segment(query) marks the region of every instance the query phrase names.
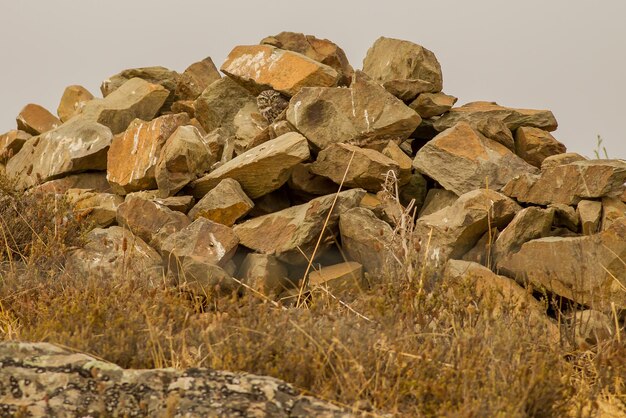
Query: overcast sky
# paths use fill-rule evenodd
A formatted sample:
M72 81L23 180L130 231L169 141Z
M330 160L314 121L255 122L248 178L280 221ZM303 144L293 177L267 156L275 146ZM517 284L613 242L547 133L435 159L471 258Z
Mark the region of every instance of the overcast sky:
M621 101L626 92L626 1L528 0L513 2L499 0L397 1L308 0L222 1L181 0L164 2L155 0L0 0L0 133L14 128L16 114L29 102L39 103L55 113L60 96L67 85L80 84L99 96L100 81L126 68L159 65L181 71L190 63L211 55L218 68L234 45L258 43L263 37L287 30L311 34L334 41L344 49L354 68L360 68L367 49L380 35L414 41L433 51L441 63L444 76L444 91L459 98L459 104L477 100L495 101L506 106L548 109L553 111L560 125L554 135L571 150L592 157L597 134L601 135L611 158L626 158L626 145Z

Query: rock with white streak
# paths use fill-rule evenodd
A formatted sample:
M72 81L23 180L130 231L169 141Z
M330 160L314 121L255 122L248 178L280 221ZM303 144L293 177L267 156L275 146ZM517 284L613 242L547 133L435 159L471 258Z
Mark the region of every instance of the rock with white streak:
M57 109L57 113L61 121L65 122L80 112L87 102L91 101L94 97L87 89L79 85L71 85L65 89Z

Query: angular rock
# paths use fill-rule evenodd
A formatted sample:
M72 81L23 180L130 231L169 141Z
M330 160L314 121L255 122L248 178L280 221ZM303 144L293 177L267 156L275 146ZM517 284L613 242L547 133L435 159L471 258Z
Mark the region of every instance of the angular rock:
M176 88L176 97L180 100L195 100L211 84L221 78L221 76L210 56L200 61L192 64L179 76Z
M310 157L309 150L306 138L297 133L288 133L276 139L269 141L246 152L229 161L210 173L192 183L193 195L197 198L201 198L225 178L231 178L238 181L248 197L254 199L269 193L277 189L287 181L294 166Z
M288 184L290 191L294 192L301 196L317 196L330 194L335 192L338 190L338 186L328 178L314 174L311 170L311 164L307 163L300 163L293 168L292 172L287 184Z
M434 123L435 129L440 132L450 128L462 121L467 122L473 125L487 118L494 118L500 120L505 123L508 128L513 131L522 126L526 126L538 128L550 132L556 130L558 124L552 112L548 110L514 109L501 106L494 102L479 101L468 103L459 107L453 108Z
M626 216L626 203L622 202L619 198L604 197L602 200L602 207L601 226L602 230L608 229L611 225L614 222L620 218Z
M545 170L538 176L523 175L510 181L502 190L503 193L521 202L545 205L552 203L560 203L568 205L576 205L580 200L600 198L605 196L610 197L618 196L623 191L623 185L626 180L626 161L620 160L585 160L557 166Z
M449 258L458 259L471 249L490 227L496 227L501 230L506 226L521 209L513 200L497 192L490 190L479 189L462 195L451 205L429 215L421 216L417 221L413 232L422 242L422 251L427 251L424 257L429 260L436 266L442 266Z
M493 250L494 244L498 237L499 233L497 228L493 228L487 231L477 242L472 249L463 255L462 260L474 262L482 265L488 268L492 268L495 264L493 257Z
M413 169L412 164L412 159L393 141L389 141L387 145L382 149L381 153L396 162L399 168L399 170L397 178L399 186L403 186L409 182L411 178Z
M69 189L66 194L76 216L90 223L97 228L105 228L113 224L116 220L117 207L124 201L123 197L108 193L100 193L78 189Z
M61 121L40 105L34 104L28 104L21 110L16 119L18 130L24 131L32 135L39 135L57 128L61 125Z
M458 100L456 97L444 94L445 93L421 93L414 101L409 104L409 107L416 111L423 119L441 115L449 111Z
M257 292L269 297L275 297L287 289L293 287L293 283L289 280L287 267L272 255L250 253L246 256L238 270L237 276L241 278L242 282L249 286Z
M537 170L500 144L486 138L471 127L468 123L461 122L452 128L441 133L419 150L413 162L413 166L422 173L434 179L445 188L459 195L481 188L487 187L494 190L499 190L512 179L522 173L535 173Z
M237 220L241 218L251 211L255 204L246 195L237 181L230 178L225 178L211 190L190 210L189 215L190 219L195 220L202 217L229 227L233 226Z
M173 211L168 208L153 201L147 200L137 197L131 197L118 207L117 216L117 221L119 225L127 228L136 235L158 251L161 252L163 242L171 235L185 228L190 222L186 215Z
M603 208L602 202L586 200L583 200L578 203L576 211L582 226L582 233L585 235L591 235L597 232L599 227Z
M304 87L331 87L337 85L340 77L339 73L329 66L320 63L301 54L286 50L279 49L269 45L255 45L251 46L238 46L233 49L220 69L255 94L258 94L264 90L271 89L278 91L288 96L293 96Z
M168 110L175 98L175 92L179 77L179 73L160 66L155 66L151 67L147 67L128 69L110 77L102 82L100 89L104 97L107 97L117 90L130 79L137 78L141 79L151 84L162 86L167 92L166 99L163 104L164 110Z
M169 91L157 84L152 84L140 78L131 78L103 99L93 100L85 104L82 111L83 115L111 129L114 135L125 131L133 120L138 119L147 121L153 119L169 95Z
M74 116L79 113L86 103L95 98L87 89L79 85L72 85L65 88L57 109L57 114L62 122L66 122Z
M545 171L560 165L563 165L578 161L583 161L587 159L583 156L576 153L563 153L549 156L544 159L541 165L541 170Z
M478 120L471 126L486 137L505 146L505 147L515 153L515 142L511 131L504 122L499 119L491 117Z
M188 100L184 101L180 100L173 103L171 107L171 113L187 113L191 119L192 118L195 117L195 109L193 100Z
M349 144L339 143L330 145L319 153L317 159L310 167L312 173L329 178L334 182L339 185L345 177L344 186L350 188L357 187L374 192L381 190L381 186L385 181L386 175L389 171L393 171L397 179L400 173L400 167L394 160L374 150L362 148Z
M31 135L23 131L17 130L12 130L0 136L0 162L5 163L16 154L20 151L26 141L31 138Z
M426 216L452 205L459 197L454 193L444 189L430 189L427 193L425 198L424 203L419 213L418 217Z
M153 189L157 187L156 174L156 167L163 148L167 140L176 130L180 126L189 122L188 116L183 113L165 115L148 122L138 119L134 120L125 132L114 137L108 152L107 179L116 193L123 195L135 191Z
M70 174L91 170L106 170L107 158L107 152L111 143L112 137L111 131L106 127L88 120L82 117L76 117L57 128L39 136L33 137L26 141L21 149L7 164L6 170L7 174L18 178L18 185L23 188L29 187Z
M257 145L256 141L259 136L268 126L268 122L259 111L259 109L256 104L248 103L236 114L233 120L234 134L235 132L236 139L234 144L236 153L240 154L247 151Z
M366 56L363 62L363 71L397 97L405 101L413 100L419 93L434 92L440 92L443 87L443 79L440 65L434 54L425 48L412 42L384 37L379 37L367 52Z
M111 188L106 179L106 172L86 172L72 175L43 183L30 189L30 192L37 193L47 193L64 194L71 189L80 189L102 193L111 193Z
M550 156L565 153L566 149L565 145L556 140L549 132L537 128L529 127L519 127L515 133L515 153L530 164L536 167L541 168L543 160Z
M519 252L505 257L500 264L500 272L521 282L528 282L535 286L540 287L581 304L602 311L610 311L612 302L618 310L626 307L626 293L623 289L626 285L626 247L626 218L619 218L607 230L590 236L570 237L549 237L531 241L524 244Z
M352 67L349 63L344 51L334 43L326 39L319 39L314 36L291 32L281 32L279 34L265 38L261 42L261 44L270 45L285 50L296 52L323 64L330 66L340 74L339 85L349 84L351 78L354 71Z
M334 143L349 143L361 146L378 143L385 143L389 140L401 141L413 133L422 120L418 114L370 79L362 72L356 70L350 88L304 88L291 99L287 112L287 120L312 143L316 149L321 150Z
M291 207L278 212L251 219L234 227L235 232L244 246L260 253L274 255L280 260L292 264L305 264L312 254L332 205L336 201L326 226L325 233L317 253L319 256L332 242L332 236L336 233L340 214L358 205L365 192L360 189L353 189L333 195L328 195L314 199L305 204ZM304 252L306 258L300 251Z
M292 203L289 194L289 192L286 187L282 187L270 193L260 197L254 200L254 208L247 214L251 217L257 217L280 211L288 208L292 206Z
M213 154L208 143L194 126L179 126L167 139L158 157L158 161L154 169L155 180L162 198L174 195L186 185L209 170L217 161L217 156Z
M579 216L575 209L571 206L563 204L551 204L547 207L555 210L553 222L555 227L563 227L569 229L570 231L577 232L579 228L580 222Z
M344 262L342 263L323 267L318 270L314 271L309 274L309 286L313 288L321 286L327 288L334 294L339 294L346 293L357 294L363 287L363 266L356 262Z
M124 199L128 200L134 197L152 201L158 204L166 207L174 211L186 213L193 207L195 200L192 196L180 195L182 196L174 196L163 198L159 197L159 190L149 190L145 191L133 192L126 195Z

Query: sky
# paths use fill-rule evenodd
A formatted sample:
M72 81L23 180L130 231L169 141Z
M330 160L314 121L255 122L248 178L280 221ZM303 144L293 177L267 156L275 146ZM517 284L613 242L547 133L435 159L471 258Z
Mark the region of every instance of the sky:
M379 36L410 40L434 52L441 64L444 77L444 92L459 97L458 105L477 100L495 101L504 106L553 110L560 127L553 135L573 152L593 157L598 135L602 136L608 155L613 158L626 158L626 145L621 102L626 92L626 2L622 0L601 1L571 0L528 0L515 2L498 0L398 1L309 0L223 1L179 0L166 2L155 0L0 0L0 133L15 128L15 116L26 103L38 103L54 113L65 86L81 84L99 97L101 81L126 68L160 65L182 72L189 64L210 56L219 68L234 45L257 44L262 38L284 31L301 32L332 40L344 49L353 67L360 68L367 50Z

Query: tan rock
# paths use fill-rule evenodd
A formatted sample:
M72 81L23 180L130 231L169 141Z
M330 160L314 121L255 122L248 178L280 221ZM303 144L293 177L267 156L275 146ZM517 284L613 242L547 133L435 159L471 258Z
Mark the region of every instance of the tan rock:
M189 122L189 118L185 113L164 115L149 122L138 119L134 120L125 132L114 137L108 152L107 179L116 193L122 195L135 191L153 189L157 188L156 169L162 149L170 136L175 132L177 128Z
M5 163L16 154L20 151L26 141L31 138L31 135L26 132L19 130L12 130L0 136L0 162Z
M387 143L389 139L399 141L409 137L420 123L421 119L417 113L387 92L379 85L371 80L362 72L356 70L350 88L309 88L303 89L291 99L287 112L287 120L312 143L315 148L321 150L334 143L349 143L362 146L378 143Z
M317 287L322 287L326 288L332 293L336 295L346 293L356 294L364 287L363 278L363 266L356 262L344 262L337 264L323 267L318 270L314 271L309 274L309 286L314 289Z
M419 150L413 162L413 166L420 172L434 179L445 188L459 195L481 188L487 187L494 190L499 190L512 179L521 173L534 173L538 171L500 144L486 138L471 127L469 123L461 122L452 128L441 133Z
M101 193L83 190L84 189L71 189L66 192L66 196L71 205L76 216L89 223L95 228L105 228L115 223L117 210L120 204L124 201L123 197L108 193Z
M230 178L225 178L214 188L207 193L189 212L189 217L193 220L203 217L213 221L230 227L234 225L236 221L244 216L252 210L254 203L246 195L237 181Z
M63 194L72 189L80 189L102 193L111 193L111 188L106 178L106 172L86 172L72 175L43 183L30 189L30 192L37 193L48 193Z
M412 160L400 147L395 141L389 141L387 145L382 149L381 153L396 162L399 168L398 177L397 176L399 186L405 186L411 179L413 169L412 164Z
M293 287L293 283L289 280L287 267L272 255L250 253L246 256L238 270L237 277L241 278L242 282L249 286L257 292L272 298L280 294L285 290Z
M95 98L87 89L79 85L72 85L65 88L57 109L57 114L62 122L66 122L74 116L79 113L86 103Z
M521 282L529 282L533 285L547 290L594 309L605 311L610 309L613 302L618 310L626 307L626 293L624 289L626 282L626 266L622 260L626 260L626 218L619 218L607 230L594 235L575 237L549 237L531 241L524 244L520 251L503 259L500 264L500 272Z
M558 204L550 204L548 208L554 209L554 226L559 227L563 227L569 229L570 231L577 232L579 228L580 224L580 219L578 214L575 209L571 206L557 203Z
M544 159L541 165L541 170L545 171L560 165L563 165L578 161L583 161L587 159L580 154L574 153L563 153L549 156Z
M226 267L223 268L217 265L208 263L204 257L192 256L188 256L179 264L177 273L172 275L175 283L181 291L190 293L196 300L204 305L210 300L220 296L229 294L237 290L240 286L238 282L226 271Z
M292 171L288 183L289 189L301 196L317 196L330 194L335 192L338 190L338 186L328 178L314 174L311 170L311 163L300 163L295 166Z
M472 126L475 129L486 137L505 146L505 147L515 153L515 144L512 132L511 131L504 122L499 119L491 117L476 120Z
M582 233L585 235L591 235L597 232L599 227L603 208L601 202L598 201L582 200L578 203L576 211L582 227Z
M192 64L179 76L176 88L176 97L180 100L194 100L211 84L221 78L221 76L210 56L200 61Z
M617 220L622 217L626 216L626 203L622 202L619 198L605 197L602 200L602 209L601 226L602 230L606 230Z
M510 181L502 190L503 193L521 202L545 205L552 203L562 203L568 205L574 205L583 199L618 196L622 191L623 185L626 180L626 162L621 160L585 160L557 166L545 170L538 176L523 175Z
M125 131L134 119L152 120L168 97L169 91L157 84L152 84L140 78L131 78L103 99L93 100L85 104L82 111L84 116L110 128L114 135Z
M229 161L210 173L192 183L193 195L197 198L201 198L225 178L231 178L238 181L248 197L254 199L277 189L287 181L294 166L310 157L307 139L298 133L288 133L276 139L269 141L246 152Z
M454 193L444 189L430 189L427 193L425 198L424 203L419 213L418 217L426 216L436 212L442 209L452 205L459 197Z
M495 265L493 257L493 249L495 242L498 238L499 232L497 228L493 228L487 231L477 242L472 249L463 255L462 260L474 262L482 265L491 268Z
M410 103L409 107L416 111L423 119L441 115L449 111L458 100L456 97L444 94L445 93L420 93L414 101Z
M311 255L320 235L323 230L324 224L334 202L333 209L326 225L325 233L316 255L321 255L326 248L332 244L331 236L337 233L337 226L340 214L353 207L357 206L365 192L359 189L353 189L333 195L328 195L314 199L305 204L291 207L277 212L251 219L234 227L235 232L239 238L242 245L260 253L274 255L282 261L292 264L306 264ZM306 258L300 251L304 252Z
M259 136L268 126L267 120L259 113L259 109L256 104L248 103L238 111L233 120L233 125L235 132L236 139L234 143L236 153L240 154L261 144L256 142Z
M212 153L209 144L194 126L179 126L167 139L158 157L158 161L154 169L154 174L161 198L167 197L175 194L189 183L209 170L213 164L217 162L217 156Z
M40 105L34 104L28 104L21 110L16 119L18 129L26 132L32 135L39 135L57 128L61 125L61 121Z
M412 42L389 38L379 37L368 51L363 63L363 71L397 97L406 101L413 100L418 94L428 92L441 92L443 85L443 79L440 65L434 54L425 48Z
M558 124L554 116L551 111L547 110L518 109L503 107L494 102L478 101L480 102L471 102L459 107L453 108L434 123L435 129L440 132L450 128L462 121L474 124L482 119L493 118L503 121L512 132L522 126L526 126L538 128L550 132L556 130Z
M134 234L141 238L151 246L160 252L164 241L171 235L185 228L190 222L186 215L173 211L166 207L155 202L137 197L131 197L118 207L116 219L119 225L129 229Z
M549 132L537 128L527 127L519 127L515 133L515 146L516 154L533 166L541 168L543 160L548 157L553 155L565 153L566 149L565 145L556 140Z
M160 66L154 66L152 67L147 67L128 69L110 77L102 82L100 89L104 97L107 97L117 90L130 79L137 78L141 79L151 84L162 86L167 92L166 99L163 104L163 110L168 110L175 99L175 92L178 81L180 75L176 72ZM146 119L140 116L136 116L137 118Z
M258 94L264 90L271 89L278 91L288 96L293 96L304 87L331 87L337 85L340 75L331 67L320 63L301 54L286 50L279 49L269 45L255 45L251 46L237 46L230 53L225 62L221 67L221 71L239 82L255 94Z
M147 191L141 191L129 193L125 196L125 200L128 200L134 197L152 201L167 208L177 212L188 213L195 203L195 199L191 196L182 195L180 196L174 196L163 198L159 197L159 190L149 190Z
M399 177L400 167L395 161L377 151L348 144L339 143L330 145L319 153L317 159L310 167L312 173L329 178L339 186L345 176L344 187L356 187L375 192L381 190L381 186L385 181L386 175L389 171L393 171L396 177Z
M195 117L195 109L193 100L180 100L173 103L171 107L171 113L187 113L191 119Z

